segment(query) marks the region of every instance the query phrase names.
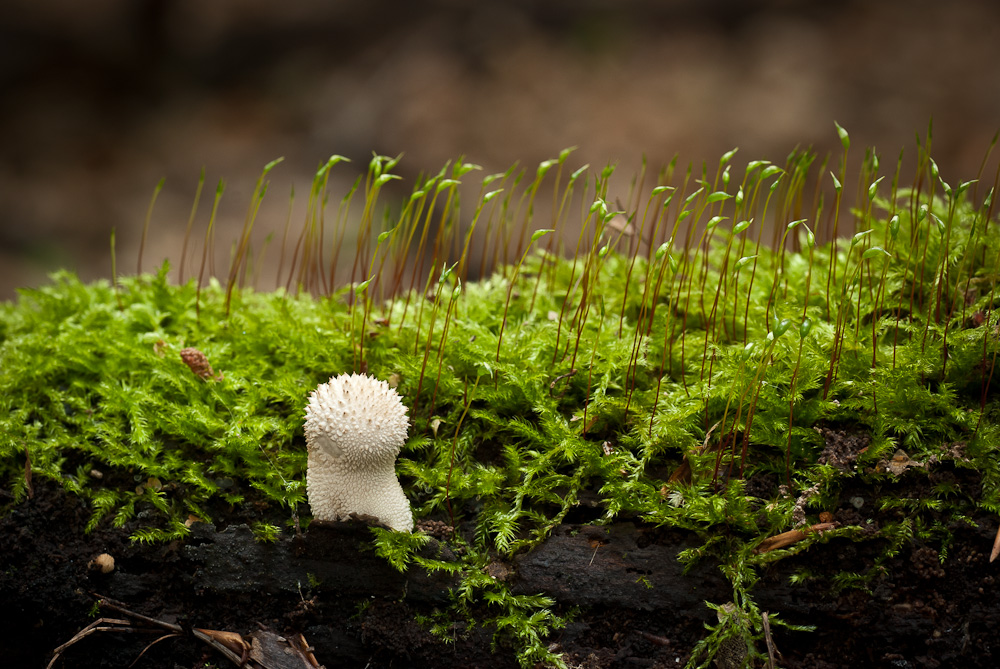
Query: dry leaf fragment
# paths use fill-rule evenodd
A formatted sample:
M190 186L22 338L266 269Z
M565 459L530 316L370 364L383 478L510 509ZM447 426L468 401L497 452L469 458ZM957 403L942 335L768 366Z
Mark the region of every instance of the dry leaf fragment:
M251 637L252 648L249 653L250 666L266 669L303 669L318 667L307 643L302 649L301 644L305 643L304 637L300 640L294 637L290 639L267 630L260 630L253 633Z
M199 632L209 639L225 647L238 655L243 656L251 650L251 645L245 641L241 634L233 632L195 628L195 631Z
M506 581L510 576L512 572L510 568L504 563L496 561L492 561L487 566L483 568L483 571L496 580L501 581Z
M607 228L620 235L630 238L634 236L634 228L627 217L621 214L616 214L607 224Z
M900 476L908 467L926 467L925 463L914 461L902 449L898 449L894 454L891 460L879 462L883 465L884 470L896 476Z
M998 528L997 534L994 541L992 550L990 556L990 560L991 564L1000 554L1000 528Z

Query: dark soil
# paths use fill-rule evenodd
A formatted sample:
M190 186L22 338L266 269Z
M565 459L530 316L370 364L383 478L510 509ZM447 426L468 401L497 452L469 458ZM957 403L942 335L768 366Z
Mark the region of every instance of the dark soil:
M122 619L122 613L94 606L100 596L142 615L180 625L249 635L264 629L290 638L301 633L325 667L517 667L513 651L502 641L492 644L492 630L456 624L450 644L433 637L415 618L447 605L450 580L415 568L402 575L371 551L371 533L363 523L314 524L300 536L284 536L275 543L256 542L243 513L233 510L228 526L196 525L186 542L152 546L129 543L129 528L114 529L105 523L88 535L82 531L90 515L85 503L50 483L36 481L32 498L9 508L0 521L0 656L8 667L45 667L54 650L99 616ZM866 573L885 547L880 540L856 542L837 537L771 565L753 591L760 608L790 623L816 626L812 633L775 628L775 641L785 667L997 667L1000 656L1000 613L994 583L1000 566L988 562L996 520L983 516L950 528L954 536L942 564L939 546L907 545L867 590L832 591L831 578L840 571ZM572 667L680 667L715 615L703 602L724 603L732 598L731 588L710 557L684 572L676 553L704 542L698 535L623 521L609 526L563 525L537 550L490 566L493 575L508 579L516 593L546 593L557 600L560 614L576 610L569 625L550 640ZM95 632L66 649L55 667L181 667L232 666L217 652L185 633L155 642L165 631ZM871 490L845 490L833 517L843 523L857 523L861 515L850 500L871 494ZM900 495L916 496L931 483L925 473L901 475L895 484ZM972 496L980 484L974 472L938 467L955 480ZM87 565L102 552L115 557L115 569L107 575ZM452 554L446 542L433 542L426 550L445 560ZM816 577L791 586L789 576L806 567ZM893 517L861 508L876 525Z

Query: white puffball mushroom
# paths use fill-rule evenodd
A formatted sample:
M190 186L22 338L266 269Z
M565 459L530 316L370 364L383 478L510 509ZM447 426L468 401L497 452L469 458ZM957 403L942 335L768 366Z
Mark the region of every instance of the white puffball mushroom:
M384 381L362 374L345 374L332 378L312 392L306 410L305 432L308 449L307 496L314 518L318 520L339 520L347 518L351 513L373 516L394 530L410 532L413 528L412 511L395 474L395 460L406 438L408 429L407 410L396 391Z

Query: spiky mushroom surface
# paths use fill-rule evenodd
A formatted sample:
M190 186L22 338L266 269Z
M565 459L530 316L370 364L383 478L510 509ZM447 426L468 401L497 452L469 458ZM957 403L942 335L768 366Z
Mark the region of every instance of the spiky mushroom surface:
M406 438L408 426L406 409L397 393L384 381L360 374L345 374L332 378L312 392L306 411L305 433L308 447L307 496L314 518L318 520L342 520L352 513L374 516L394 530L412 532L413 523L412 511L395 474L395 460Z

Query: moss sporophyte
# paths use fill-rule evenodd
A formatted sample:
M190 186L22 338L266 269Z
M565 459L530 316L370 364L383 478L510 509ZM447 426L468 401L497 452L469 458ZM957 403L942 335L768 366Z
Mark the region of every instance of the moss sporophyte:
M568 612L550 597L514 593L484 565L530 551L564 521L604 524L622 519L694 533L703 544L678 559L716 563L732 584L732 601L711 603L720 619L690 656L689 665L705 667L717 651L763 662L788 628L755 605L754 587L765 565L833 542L878 541L885 551L867 573L842 574L842 587L865 587L913 536L946 549L952 527L976 512L1000 513L1000 463L992 446L1000 435L1000 406L992 377L1000 347L1000 315L995 310L1000 253L994 208L995 173L953 185L940 174L924 142L918 143L914 170L904 174L902 157L888 172L870 150L857 170L848 162L849 138L838 126L844 149L835 170L811 153L795 151L780 165L757 159L739 167L730 151L711 169L666 167L619 182L614 169L569 168L569 149L532 172L518 167L479 179L476 166L460 161L416 182L410 195L385 208L378 201L399 159L376 156L346 195L328 193L330 170L351 168L336 155L317 172L300 232L285 230L276 290L253 289L253 222L273 164L264 169L227 273L217 280L206 269L221 186L212 207L197 277L172 283L169 269L85 284L66 271L0 308L0 443L4 480L18 501L29 493L28 470L90 500L91 523L122 527L142 514L133 541L183 540L192 522L211 519L219 505L254 501L271 510L257 532L266 541L306 517L306 409L311 391L341 374L362 373L393 385L409 415L409 432L394 468L419 526L413 534L373 528L376 551L401 569L449 570L461 578L446 616L473 616L513 643L523 664L564 664L545 636L566 623ZM978 471L983 491L935 487L928 498L897 500L883 483L945 467ZM830 512L849 507L859 485L871 487L863 511L907 506L894 522L837 521ZM429 560L419 552L429 539L419 522L448 521L458 561ZM833 448L834 434L860 434L856 448ZM551 209L540 224L536 196L550 188ZM919 467L889 467L898 451ZM578 503L584 493L599 500L596 508ZM472 273L476 264L494 268L480 279ZM350 283L335 284L349 265Z

